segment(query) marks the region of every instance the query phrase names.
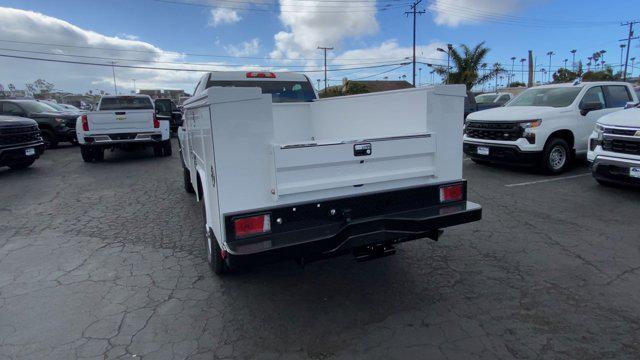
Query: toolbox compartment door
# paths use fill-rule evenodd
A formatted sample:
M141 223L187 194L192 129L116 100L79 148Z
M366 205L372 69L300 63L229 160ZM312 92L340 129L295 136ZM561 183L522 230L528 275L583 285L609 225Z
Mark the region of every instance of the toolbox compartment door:
M276 190L276 196L280 196L347 187L357 187L369 184L416 178L427 178L435 176L434 158L436 149L435 134L431 133L372 139L357 141L323 142L314 142L274 145L274 159Z

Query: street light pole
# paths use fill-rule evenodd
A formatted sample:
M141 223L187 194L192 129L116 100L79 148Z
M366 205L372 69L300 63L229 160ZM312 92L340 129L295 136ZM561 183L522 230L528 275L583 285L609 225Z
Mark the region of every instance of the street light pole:
M575 56L577 51L578 50L574 49L570 51L572 54L572 72L575 72Z
M136 79L132 79L133 81L133 91L135 95L136 92Z
M450 57L451 57L450 53L453 48L453 45L451 44L447 44L447 50L445 50L441 48L437 48L436 50L447 54L447 67L445 84L448 84L449 82L450 68Z
M520 59L521 65L521 71L522 83L526 83L524 81L524 64L526 61L525 57Z
M514 73L514 69L516 57L511 57L512 63L512 67L511 72L509 76L509 80L506 82L508 83L507 86L513 81L514 80L512 80L515 74Z
M117 95L118 94L117 87L115 72L115 63L116 62L112 61L112 70L114 86L115 95Z
M629 60L631 60L631 78L633 78L634 70L634 63L636 59L636 57L633 57ZM626 69L626 64L625 67Z
M552 72L551 67L551 59L553 55L555 55L556 54L552 51L550 51L546 54L549 56L549 72L548 70L549 77L547 78L547 82L550 82L550 77Z

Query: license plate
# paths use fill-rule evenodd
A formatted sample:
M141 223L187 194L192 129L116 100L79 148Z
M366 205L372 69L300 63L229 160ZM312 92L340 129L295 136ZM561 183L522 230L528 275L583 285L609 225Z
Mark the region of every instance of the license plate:
M35 155L35 149L33 148L29 148L25 149L25 155L27 156L31 156Z
M489 147L478 146L477 149L477 154L482 155L488 156L489 154Z
M636 178L640 178L640 167L631 167L629 171L629 176L632 177Z
M118 121L122 121L126 119L126 116L116 116L116 120Z

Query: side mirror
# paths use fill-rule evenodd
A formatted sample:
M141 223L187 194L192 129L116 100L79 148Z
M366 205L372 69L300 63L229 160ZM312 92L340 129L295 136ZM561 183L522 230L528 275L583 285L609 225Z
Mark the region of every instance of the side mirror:
M625 105L624 109L627 109L637 107L639 103L633 102L627 102Z
M590 103L585 103L580 106L580 113L582 116L586 116L589 112L594 111L601 110L603 109L603 105L599 102L588 102Z

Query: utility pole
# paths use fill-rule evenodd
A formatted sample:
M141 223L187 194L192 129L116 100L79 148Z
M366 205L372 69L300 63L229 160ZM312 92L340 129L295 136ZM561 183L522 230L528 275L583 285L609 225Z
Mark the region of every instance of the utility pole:
M324 52L324 90L326 94L327 84L327 52L328 50L332 50L335 48L331 47L322 47L318 46L317 49L325 51Z
M634 33L633 28L635 24L640 24L640 22L638 21L632 21L621 24L621 26L629 26L629 31L627 39L623 39L619 41L627 41L626 50L626 56L624 68L623 79L625 82L627 78L627 73L629 56L629 52L631 40L634 40L640 38L640 37L634 37Z
M564 68L566 71L567 69L568 71L567 66L568 59L564 59L563 62L564 60Z
M112 71L113 75L114 87L115 95L117 95L118 94L117 87L115 72L115 63L116 62L112 61Z
M417 70L419 70L419 75L418 86L421 86L422 84L421 78L421 74L422 68L421 67Z
M319 92L320 90L321 79L317 79L317 84L318 82L317 89Z
M529 71L528 76L527 87L532 87L534 82L534 72L535 70L533 60L533 55L532 50L528 50L528 69Z
M133 81L133 89L135 95L136 92L136 79L132 79Z
M426 10L417 11L417 7L423 0L417 0L410 6L411 10L406 12L405 11L405 15L413 14L413 46L412 69L412 83L415 88L416 86L416 16L424 14Z
M578 50L574 49L569 52L572 54L572 72L575 72L575 55L577 51Z

